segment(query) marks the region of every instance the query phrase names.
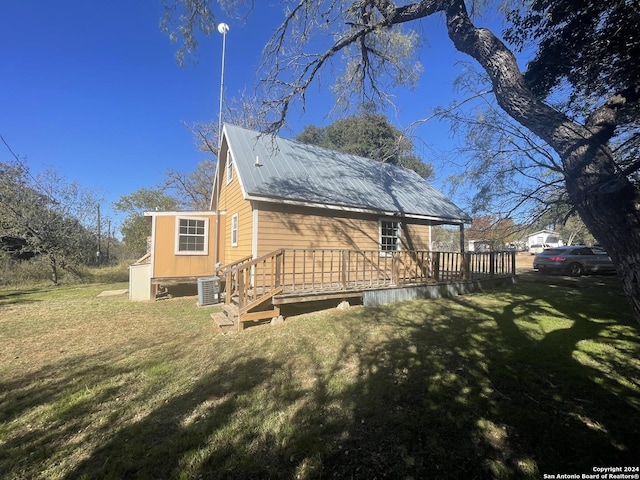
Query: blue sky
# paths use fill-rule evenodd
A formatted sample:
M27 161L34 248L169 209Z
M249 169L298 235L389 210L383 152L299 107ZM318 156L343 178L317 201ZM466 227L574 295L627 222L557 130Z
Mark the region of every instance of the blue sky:
M199 121L217 121L220 84L222 36L216 32L201 41L197 62L180 69L175 60L176 47L158 27L163 8L158 0L124 0L96 1L74 0L4 0L0 12L0 133L13 150L35 173L50 167L84 187L98 192L104 199L104 206L108 216L111 202L142 187L153 187L161 182L168 168L190 172L208 156L198 151L190 133L184 125ZM449 104L454 98L452 80L463 71L456 61L470 59L455 51L448 38L442 20L433 18L420 25L427 41L422 56L424 72L417 91L397 91L398 114L390 119L400 129L418 119L428 117L435 106ZM225 98L231 98L251 88L263 45L282 19L282 11L277 2L261 2L247 20L230 19L217 11L218 19L228 24L225 75ZM417 153L436 166L438 175L434 183L438 188L448 172L437 155L454 146L447 126L431 121L418 130ZM308 95L305 114L294 112L288 119L289 130L282 132L282 136L293 137L309 124L324 126L336 118L326 118L332 104L331 93L313 86ZM4 145L0 144L0 162L13 158Z

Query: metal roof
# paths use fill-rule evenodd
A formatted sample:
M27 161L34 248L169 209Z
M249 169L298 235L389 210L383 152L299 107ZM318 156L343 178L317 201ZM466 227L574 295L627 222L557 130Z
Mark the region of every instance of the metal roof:
M246 198L277 202L311 204L328 208L340 208L371 211L393 215L415 216L458 223L470 221L470 217L415 172L404 168L353 155L332 151L327 149L253 131L225 123L224 132Z

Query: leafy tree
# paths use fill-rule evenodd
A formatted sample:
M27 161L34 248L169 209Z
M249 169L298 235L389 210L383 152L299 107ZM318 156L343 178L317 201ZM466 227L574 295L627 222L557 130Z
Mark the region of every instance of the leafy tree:
M454 191L463 190L471 213L475 215L497 215L502 218L512 218L522 224L535 224L540 217L568 202L559 157L542 140L507 115L488 97L490 92L481 89L483 77L472 71L466 71L461 89L470 96L463 109L458 105L437 109L437 116L450 122L452 128L463 140L462 144L456 151L458 160L456 172L448 179Z
M170 211L177 210L179 203L177 199L167 195L160 189L154 189L142 188L129 195L121 197L118 201L113 204L114 210L125 213L126 217L122 224L121 231L123 235L123 241L129 253L135 256L141 256L147 252L147 243L151 233L151 224L144 216L144 211Z
M431 246L434 251L446 251L444 252L458 251L460 243L459 229L444 225L440 225L432 227L431 238Z
M416 171L421 177L426 178L433 176L433 168L411 153L413 149L413 144L406 136L392 125L385 116L378 114L369 114L361 116L350 116L336 121L326 127L320 128L313 126L307 126L296 138L299 142L313 144L330 149L397 165Z
M456 105L438 110L438 115L451 122L453 129L464 138L464 145L458 149L459 157L466 159L449 179L454 189L464 189L471 212L484 218L488 215L520 220L517 231L534 231L545 228L554 228L567 244L578 243L594 244L595 240L573 208L565 188L561 165L555 152L537 137L507 116L488 96L490 92L480 88L485 77L472 70L467 70L456 82L469 96L465 102L465 108ZM613 155L620 156L620 150L615 150Z
M564 203L556 203L552 209L548 209L542 214L532 226L530 230L531 232L542 229L552 229L556 231L564 242L569 245L574 244L587 244L592 245L597 243L571 205Z
M507 15L512 24L505 32L505 38L520 50L533 42L537 43L535 57L528 64L525 79L534 93L546 99L555 89L569 87L568 105L574 111L580 112L595 104L602 104L603 100L618 93L628 91L625 95L637 95L637 80L640 76L640 40L637 35L640 22L640 6L637 2L623 1L597 1L575 2L571 0L537 0L529 3L516 3ZM624 107L634 110L633 115L637 115L638 104L634 102Z
M492 215L475 217L471 225L467 231L467 238L470 240L475 240L485 245L492 250L499 250L503 249L505 245L514 242L516 230L515 226L512 220L508 218L502 218Z
M578 244L585 244L592 245L596 243L595 240L579 217L575 214L568 217L563 224L557 227L557 231L562 239L567 245Z
M76 183L68 183L59 177L55 172L49 171L37 177L32 176L23 164L0 163L0 246L18 258L29 258L37 256L46 256L49 260L52 283L59 284L59 268L64 268L72 272L75 265L90 263L96 248L96 239L94 234L82 224L81 219L87 217L98 205L91 193L81 191Z
M350 97L368 103L383 104L391 99L391 91L396 85L413 86L421 73L415 55L421 36L409 28L413 24L420 28L422 19L439 14L443 15L449 37L456 49L474 58L488 76L498 105L519 124L529 129L557 154L566 192L572 204L597 241L608 250L615 264L636 319L640 321L640 192L629 177L640 165L640 161L621 166L615 160L613 152L618 126L630 126L628 119L640 102L637 69L612 69L610 76L596 77L602 87L597 102L585 106L580 116L571 116L547 103L543 94L533 89L520 70L513 52L489 29L475 27L464 0L422 0L410 3L387 0L297 0L283 2L286 6L284 18L265 47L265 69L261 75L270 95L265 105L278 113L268 130L274 133L284 125L291 106L298 102L303 104L310 85L329 69L345 58L343 75L337 77L334 90L339 106L348 106ZM624 64L630 62L624 50L628 43L638 44L637 32L633 28L626 42L608 42L611 32L599 29L599 22L585 32L576 44L585 46L584 51L596 42L603 42L597 58L597 65L614 64L618 58ZM548 10L540 9L545 14L532 17L531 24L522 23L525 33L538 26L540 35L528 35L533 41L540 42L544 35L553 36L555 26L563 27L561 16L547 25L543 22ZM212 23L195 8L211 5L208 0L182 0L182 7L205 21L204 32ZM618 19L623 5L632 7L627 14L637 26L638 2L609 2ZM596 0L585 0L582 12L603 12ZM555 93L580 91L577 84L568 83ZM188 32L193 32L193 17L186 16L182 26ZM576 65L590 65L586 61L578 59ZM634 131L629 131L629 138L635 138Z

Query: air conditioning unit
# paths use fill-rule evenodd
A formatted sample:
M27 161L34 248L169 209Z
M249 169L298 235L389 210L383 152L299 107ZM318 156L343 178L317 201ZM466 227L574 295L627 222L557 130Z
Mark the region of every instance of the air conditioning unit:
M219 302L220 286L220 278L216 276L212 277L198 278L197 282L198 288L198 302L199 306L213 305Z

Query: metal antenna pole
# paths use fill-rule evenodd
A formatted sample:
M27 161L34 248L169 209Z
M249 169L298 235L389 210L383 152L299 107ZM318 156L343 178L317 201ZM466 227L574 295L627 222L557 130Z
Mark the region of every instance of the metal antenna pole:
M222 56L221 71L220 89L219 104L219 113L218 136L218 153L220 153L221 144L222 124L223 97L224 91L224 76L225 62L226 40L226 35L229 30L229 26L223 22L218 25L218 30L223 36Z
M215 238L214 239L214 269L216 274L220 259L219 258L219 228L220 223L219 219L220 211L219 205L221 182L220 174L221 170L222 120L224 85L225 52L226 50L226 35L229 30L229 26L224 23L220 23L217 28L219 33L223 35L222 58L221 63L221 75L220 86L219 105L218 140L217 164L215 177L217 181L215 186L216 196Z

